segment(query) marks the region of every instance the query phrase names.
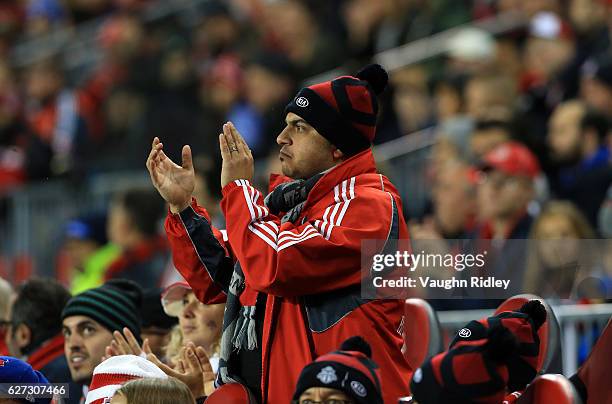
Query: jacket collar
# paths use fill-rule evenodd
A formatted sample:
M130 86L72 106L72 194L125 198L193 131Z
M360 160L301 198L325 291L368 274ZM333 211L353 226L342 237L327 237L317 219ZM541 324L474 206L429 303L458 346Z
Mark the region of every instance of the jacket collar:
M58 357L64 354L64 338L62 334L59 334L54 337L43 344L39 349L35 351L29 356L28 361L35 370L40 370Z
M347 179L361 174L370 173L376 173L376 166L373 154L371 149L367 149L332 167L326 172L313 187L309 194L305 205L312 205L325 196L338 184ZM269 193L278 185L285 182L292 181L292 179L288 177L276 174L271 174L269 184Z

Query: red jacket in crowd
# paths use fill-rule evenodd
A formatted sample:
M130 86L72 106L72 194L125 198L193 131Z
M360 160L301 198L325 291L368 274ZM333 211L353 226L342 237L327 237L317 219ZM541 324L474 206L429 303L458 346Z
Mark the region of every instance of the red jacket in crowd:
M179 215L168 215L166 227L176 267L190 284L199 299L205 303L217 295L224 287L219 279L230 279L231 265L220 272L212 266L215 242L222 245L227 257L240 262L248 287L268 295L263 319L261 385L263 401L272 404L289 402L301 369L315 358L336 349L347 337L362 335L372 346L374 360L379 366L385 403L396 403L398 397L408 395L408 384L412 371L401 353L402 339L398 332L403 314L403 303L398 300L366 300L361 297L361 241L368 239L408 239L408 234L402 213L401 201L397 191L387 178L377 173L372 152L367 150L334 167L321 178L311 190L299 218L294 223L284 222L270 213L263 202L263 196L246 180L238 180L224 186L221 205L226 219L226 238L216 229L211 229L207 211L194 203ZM198 228L215 236L216 240L207 242L198 235Z

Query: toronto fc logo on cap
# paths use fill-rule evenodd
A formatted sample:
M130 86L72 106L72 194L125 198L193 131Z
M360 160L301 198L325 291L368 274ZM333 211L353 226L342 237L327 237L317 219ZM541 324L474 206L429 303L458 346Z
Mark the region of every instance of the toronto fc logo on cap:
M300 107L306 107L309 105L309 101L304 97L298 97L296 100L296 104Z
M367 390L363 384L358 381L351 381L350 385L352 390L359 396L362 397L366 397L367 395Z
M323 383L325 384L329 384L333 382L338 380L335 370L330 366L326 366L318 373L316 377Z
M0 359L0 367L4 367L5 365L5 364L9 362L8 360Z
M459 337L465 338L469 338L471 335L471 330L467 328L463 328L458 332Z

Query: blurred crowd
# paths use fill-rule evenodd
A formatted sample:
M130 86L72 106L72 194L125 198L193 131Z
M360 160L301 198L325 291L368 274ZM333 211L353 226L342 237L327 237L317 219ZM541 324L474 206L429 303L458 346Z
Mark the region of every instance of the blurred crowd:
M444 241L452 251L452 239L493 240L498 264L490 272L517 282L517 293L529 291L557 301L605 301L612 295L612 213L612 0L276 0L214 0L197 2L197 23L190 25L172 15L152 20L143 18L144 11L162 4L149 0L16 0L0 2L0 198L23 186L57 178L81 183L101 173L143 170L153 137L161 138L168 157L179 162L182 144L192 146L197 179L194 198L209 210L214 226L224 228L219 206L220 170L217 136L224 122L233 122L253 151L260 179L279 168L275 138L284 126L284 106L307 79L338 67L352 73L382 52L465 23L510 14L523 24L495 35L475 27L456 30L441 55L390 72L390 87L382 96L376 144L411 138L416 131L431 131L435 138L422 179L429 191L425 212L406 215L412 240ZM91 211L72 219L60 229L64 242L53 265L58 283L33 279L14 291L0 278L0 325L8 343L0 351L29 360L33 367L54 375L54 363L65 374L51 378L89 385L100 357L145 352L160 362L163 372L185 382L195 397L209 394L213 378L201 366L217 369L223 305L202 305L174 269L161 223L168 210L155 190L134 188L115 194L105 212ZM99 61L79 72L65 68L70 55L59 53L23 66L14 66L12 53L26 41L36 41L61 30L75 36L87 21L101 21L95 38ZM430 301L437 310L497 306L495 301ZM392 159L379 167L399 185L414 173L402 171L402 165ZM109 307L114 299L123 299L137 320ZM598 238L597 255L576 242ZM520 246L507 240L563 241ZM201 370L190 373L188 362L196 357ZM405 207L411 205L410 193L402 195Z
M375 54L465 23L512 14L522 24L495 35L474 27L457 30L440 55L390 72L390 86L381 97L381 110L375 144L405 138L422 129L434 131L436 139L423 173L405 172L393 159L379 167L400 187L411 176L420 174L429 194L425 212L407 212L412 239L505 239L608 238L612 233L612 180L610 120L612 113L612 4L606 0L464 0L305 1L217 0L197 2L196 24L190 25L172 15L148 21L143 18L144 11L160 4L145 0L2 1L0 84L0 196L20 185L61 178L79 182L110 171L143 170L153 136L163 139L168 156L179 162L182 144L191 144L198 180L194 197L208 209L218 227L224 222L218 210L220 158L216 139L223 122L232 121L250 146L256 159L259 179L278 171L278 151L274 140L284 124L284 105L307 78L341 66L349 73L371 60ZM161 199L137 188L115 196L107 212L90 212L72 221L62 231L67 241L56 262L58 278L78 291L114 277L128 277L141 282L140 273L155 273L150 286L164 285L176 279L158 223L165 213ZM77 35L79 25L87 21L101 21L95 39L100 61L77 74L65 67L67 54L42 58L31 65L14 67L10 53L26 39L34 41L62 29ZM523 259L544 271L566 266L577 254L562 259L544 248ZM520 273L517 279L541 290L542 277ZM612 257L604 257L597 271L609 279ZM402 195L409 210L412 193Z
M169 152L173 158L184 142L191 144L195 153L216 161L216 137L223 122L231 119L245 136L257 158L267 157L282 122L283 107L297 86L306 78L345 64L359 64L377 52L470 20L474 12L469 2L450 8L450 1L311 1L210 0L196 2L199 18L193 27L173 15L151 21L142 19L143 10L162 5L148 0L39 0L23 1L4 1L0 6L2 21L0 40L3 62L0 66L0 191L18 184L66 176L79 179L110 170L141 169L152 138L157 135L175 148ZM11 65L11 53L24 39L44 38L62 29L76 37L80 24L89 20L102 21L94 43L99 54L98 63L77 74L66 69L67 61L76 55L62 54L41 58L30 65L17 68ZM408 128L394 129L380 141L406 133Z

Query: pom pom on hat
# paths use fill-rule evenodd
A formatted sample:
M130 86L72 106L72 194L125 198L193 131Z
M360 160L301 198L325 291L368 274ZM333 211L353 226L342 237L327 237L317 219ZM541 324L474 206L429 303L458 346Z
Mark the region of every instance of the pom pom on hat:
M350 351L361 352L370 359L372 355L371 347L362 337L358 336L353 336L343 342L340 348L341 351Z
M519 312L527 314L534 324L535 329L538 330L544 323L546 321L547 315L546 309L540 301L534 299L524 304L519 310Z
M356 77L363 80L368 82L374 91L377 95L381 94L385 89L388 83L388 74L382 66L378 64L370 64L361 69L355 76Z

